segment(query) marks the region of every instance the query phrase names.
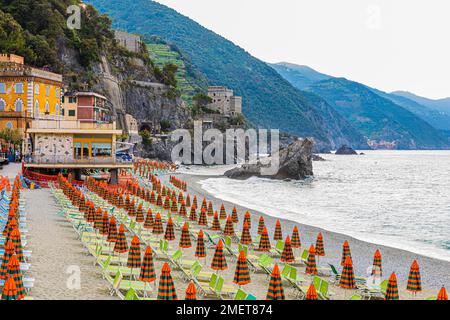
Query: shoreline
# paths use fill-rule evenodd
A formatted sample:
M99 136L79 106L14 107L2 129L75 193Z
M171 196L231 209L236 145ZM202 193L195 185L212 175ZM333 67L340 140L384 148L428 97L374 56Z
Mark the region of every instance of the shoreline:
M302 248L306 248L315 243L318 232L322 232L324 239L326 256L320 258L320 262L321 266L327 266L328 262L332 264L340 270L340 261L342 245L345 240L349 241L352 254L355 272L357 275L366 276L368 268L372 268L373 256L376 249L380 250L382 254L383 264L383 279L388 278L392 271L396 273L399 284L399 290L405 290L410 267L413 260L417 259L420 266L424 291L432 288L431 292L437 291L443 285L449 288L450 284L450 262L418 254L402 249L376 244L349 236L342 233L332 231L283 218L278 218L256 210L253 210L229 201L223 200L214 196L202 188L200 182L209 178L216 178L221 176L211 175L200 175L181 173L178 176L188 183L188 191L192 195L196 195L200 201L205 197L213 202L214 208L219 208L221 203L225 205L227 212L231 212L231 209L235 206L241 221L246 210L252 213L252 223L257 224L257 219L260 215L264 216L265 220L271 238L276 220L278 219L282 222L283 236L290 235L295 224L299 227L302 244Z

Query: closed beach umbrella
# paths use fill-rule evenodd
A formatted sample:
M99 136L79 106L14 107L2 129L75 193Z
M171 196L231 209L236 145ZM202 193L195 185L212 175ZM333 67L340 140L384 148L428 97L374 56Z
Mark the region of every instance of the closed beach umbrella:
M17 300L17 290L15 282L12 276L8 275L5 282L2 290L2 294L1 299L4 300Z
M175 236L173 222L171 217L170 217L166 225L166 231L165 229L164 239L170 241L171 241L175 240Z
M206 210L207 209L201 208L201 212L199 218L198 224L201 226L207 226L208 224Z
M162 207L163 203L162 202L162 197L161 193L158 193L156 201L156 206L161 207Z
M415 294L422 291L421 280L420 270L418 262L414 260L411 266L408 278L407 289L409 291Z
M100 234L104 235L108 235L109 231L109 217L107 211L104 211L102 219L102 225L100 230Z
M371 275L376 277L381 278L382 276L382 257L381 252L377 249L374 255L373 261L373 265Z
M233 207L232 212L231 219L232 217L232 222L234 223L238 223L239 221L237 211L235 207Z
M306 300L318 300L318 295L315 287L313 283L311 283L307 292L306 296Z
M214 231L221 231L221 227L218 214L217 211L214 213L213 222L211 228Z
M244 214L244 219L243 224L247 223L249 227L250 230L251 228L251 215L249 211L246 211L245 216Z
M437 300L448 300L448 295L446 291L445 287L442 287L439 292L437 298Z
M233 282L239 285L239 286L244 285L245 285L251 282L249 269L247 260L244 249L242 250L239 255L236 266Z
M138 206L138 208L136 214L136 222L141 223L145 221L143 210L143 206L141 202Z
M9 261L11 257L14 253L15 252L14 245L11 241L8 241L5 246L4 248L4 252L2 260L2 263L0 267L0 279L6 279L7 273L7 269Z
M243 228L241 236L240 243L245 245L252 244L252 241L250 233L250 229L248 224L244 222Z
M135 200L133 199L130 204L129 207L128 212L128 216L133 217L137 216L136 215L136 211Z
M218 271L222 270L226 270L228 268L226 260L224 254L223 249L223 245L222 240L219 240L216 246L216 248L211 265L211 269Z
M274 235L274 239L275 241L282 240L283 238L282 233L281 224L280 220L277 220L276 223Z
M150 203L152 204L156 204L156 199L155 192L152 190L150 197Z
M389 281L387 285L387 288L385 296L385 300L399 300L398 288L397 279L395 273L392 273L389 279Z
M260 251L270 251L271 249L270 238L269 240L268 232L266 227L264 227L263 232L262 232L258 248L255 250Z
M207 203L206 198L203 198L201 209L205 209L206 212L207 209Z
M318 274L315 257L315 249L313 245L311 245L309 249L309 253L306 265L306 274L318 275L316 274Z
M158 212L155 217L152 233L157 235L165 233L164 232L161 218L161 214Z
M178 206L176 197L173 197L172 199L171 208L171 212L173 213L177 213L178 211Z
M297 226L294 226L293 229L291 243L292 248L301 248L301 244L299 232Z
M118 234L117 229L116 221L114 216L112 216L109 222L108 233L108 235L106 241L112 243L117 241Z
M340 287L346 289L352 289L356 288L355 276L354 275L353 266L351 258L347 256L346 259L342 272L340 279L339 284Z
M186 217L187 213L186 206L184 200L182 200L179 211L179 215L185 217Z
M158 287L158 291L157 300L177 300L177 296L173 280L171 274L171 272L170 267L168 263L164 263L160 277L160 279Z
M125 228L123 224L121 224L117 235L117 239L114 246L114 252L120 253L124 253L127 252L128 248L127 242L125 234Z
M163 209L168 210L170 210L171 206L170 200L169 196L166 196L165 199L163 207Z
M351 257L350 247L348 241L345 241L343 245L343 248L341 262L341 266L343 266L345 265L346 257Z
M214 212L213 210L213 206L211 201L210 200L208 204L207 215L209 216L213 216Z
M278 265L275 265L273 269L269 283L269 286L268 291L266 296L266 300L285 300L284 290L283 289L282 280L280 275L280 271Z
M190 207L191 205L191 199L189 194L187 194L186 199L186 207Z
M147 229L151 229L153 226L154 221L153 216L152 210L149 208L147 212L147 214L144 223L144 228Z
M197 197L196 198L195 194L192 202L192 206L196 209L198 208Z
M198 234L196 249L195 253L195 257L200 258L206 257L206 253L204 241L204 235L202 230L200 230Z
M95 210L94 205L91 201L89 204L89 205L87 217L87 222L90 223L94 223L95 219Z
M258 225L258 229L257 233L260 235L262 234L265 227L265 221L263 216L260 216Z
M13 244L14 246L14 250L16 254L18 259L20 262L24 262L25 260L23 254L23 249L20 232L18 227L17 227L13 229L10 235L10 240Z
M8 273L13 279L15 283L17 291L17 300L21 300L25 298L26 292L23 283L22 273L20 269L20 266L18 258L16 254L14 254L10 259L9 263L8 264Z
M317 237L315 251L317 256L325 256L324 244L323 237L322 233L319 233Z
M186 290L185 295L185 300L197 300L196 293L196 287L193 281L190 281L190 282Z
M97 207L96 212L95 210L94 224L94 228L100 232L102 228L103 222L103 215L102 211L100 207Z
M291 263L295 261L291 244L291 241L289 236L287 236L285 242L281 257L281 261L287 263Z
M228 216L225 226L224 231L224 235L227 236L235 236L234 228L232 218L231 216Z
M191 243L189 231L189 226L187 222L185 222L182 228L182 231L179 246L181 248L191 248Z
M139 238L136 236L134 236L131 242L131 243L128 255L127 263L127 267L133 269L142 267L141 266L141 251Z
M147 246L142 262L141 267L139 278L139 280L148 283L152 282L156 280L156 275L155 271L153 258L153 254L152 250L150 246Z
M220 209L220 214L219 218L220 220L224 220L227 219L227 216L225 208L222 202Z
M196 208L194 205L192 205L190 211L189 220L192 221L197 221Z

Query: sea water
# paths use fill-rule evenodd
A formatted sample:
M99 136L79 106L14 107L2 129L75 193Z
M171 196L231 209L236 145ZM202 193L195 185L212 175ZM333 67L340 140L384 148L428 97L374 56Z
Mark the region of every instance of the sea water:
M218 198L275 216L349 235L361 240L403 249L439 259L450 261L450 151L367 151L365 155L354 156L322 155L327 161L314 162L314 178L307 181L277 181L268 179L252 178L243 181L229 179L221 176L228 166L185 168L182 172L201 175L216 175L200 182L203 188Z

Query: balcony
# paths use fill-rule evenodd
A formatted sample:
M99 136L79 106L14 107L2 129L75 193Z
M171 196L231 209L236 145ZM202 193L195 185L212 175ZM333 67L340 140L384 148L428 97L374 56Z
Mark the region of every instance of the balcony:
M20 112L14 111L0 111L0 118L32 118L32 114L30 112L24 111Z
M119 135L123 132L117 129L115 122L108 123L82 122L78 120L64 120L54 118L56 119L36 119L32 121L30 130L29 128L27 133L83 133L106 134L115 134Z
M24 163L25 167L57 168L128 168L132 166L132 159L128 160L123 158L109 157L102 157L80 158L74 158L66 156L57 155L51 156L31 155L29 154L24 156Z

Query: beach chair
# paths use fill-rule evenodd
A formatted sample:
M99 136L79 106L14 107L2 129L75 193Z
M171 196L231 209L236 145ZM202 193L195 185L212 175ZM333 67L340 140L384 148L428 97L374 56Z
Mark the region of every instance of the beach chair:
M140 297L137 293L133 288L132 288L128 290L124 297L124 300L129 300L127 301L134 300L156 300L156 298L144 297Z
M282 240L278 240L276 244L275 249L274 249L277 254L281 255L283 251L284 247L284 242Z
M272 274L272 270L270 270L270 266L271 267L273 263L273 259L266 254L262 254L259 259L258 258L257 264L261 269L262 271L268 275Z
M241 289L238 289L238 290L235 295L234 300L245 300L247 297L247 293Z
M302 252L301 256L297 258L296 257L296 262L301 264L306 265L309 254L309 251L305 249Z
M330 300L330 296L332 296L335 294L329 291L329 284L327 280L321 279L321 281L318 293L319 297L323 300Z
M231 300L234 295L235 295L237 290L232 286L231 286L224 284L224 280L222 277L218 277L217 281L216 286L214 289L215 295L216 293L217 298L222 299L224 299L224 296Z
M207 241L209 247L214 247L216 246L218 241L221 237L221 236L222 235L216 234L211 235L211 234L205 231L204 232L205 236L206 235L208 242Z
M362 296L358 294L355 294L351 296L349 300L362 300Z
M248 294L245 300L253 300L251 301L257 300L256 296L252 295L253 294Z
M197 286L200 290L200 294L204 296L216 296L216 292L215 290L217 283L218 278L217 274L213 273L210 278L210 281L207 283L196 280L194 280Z

